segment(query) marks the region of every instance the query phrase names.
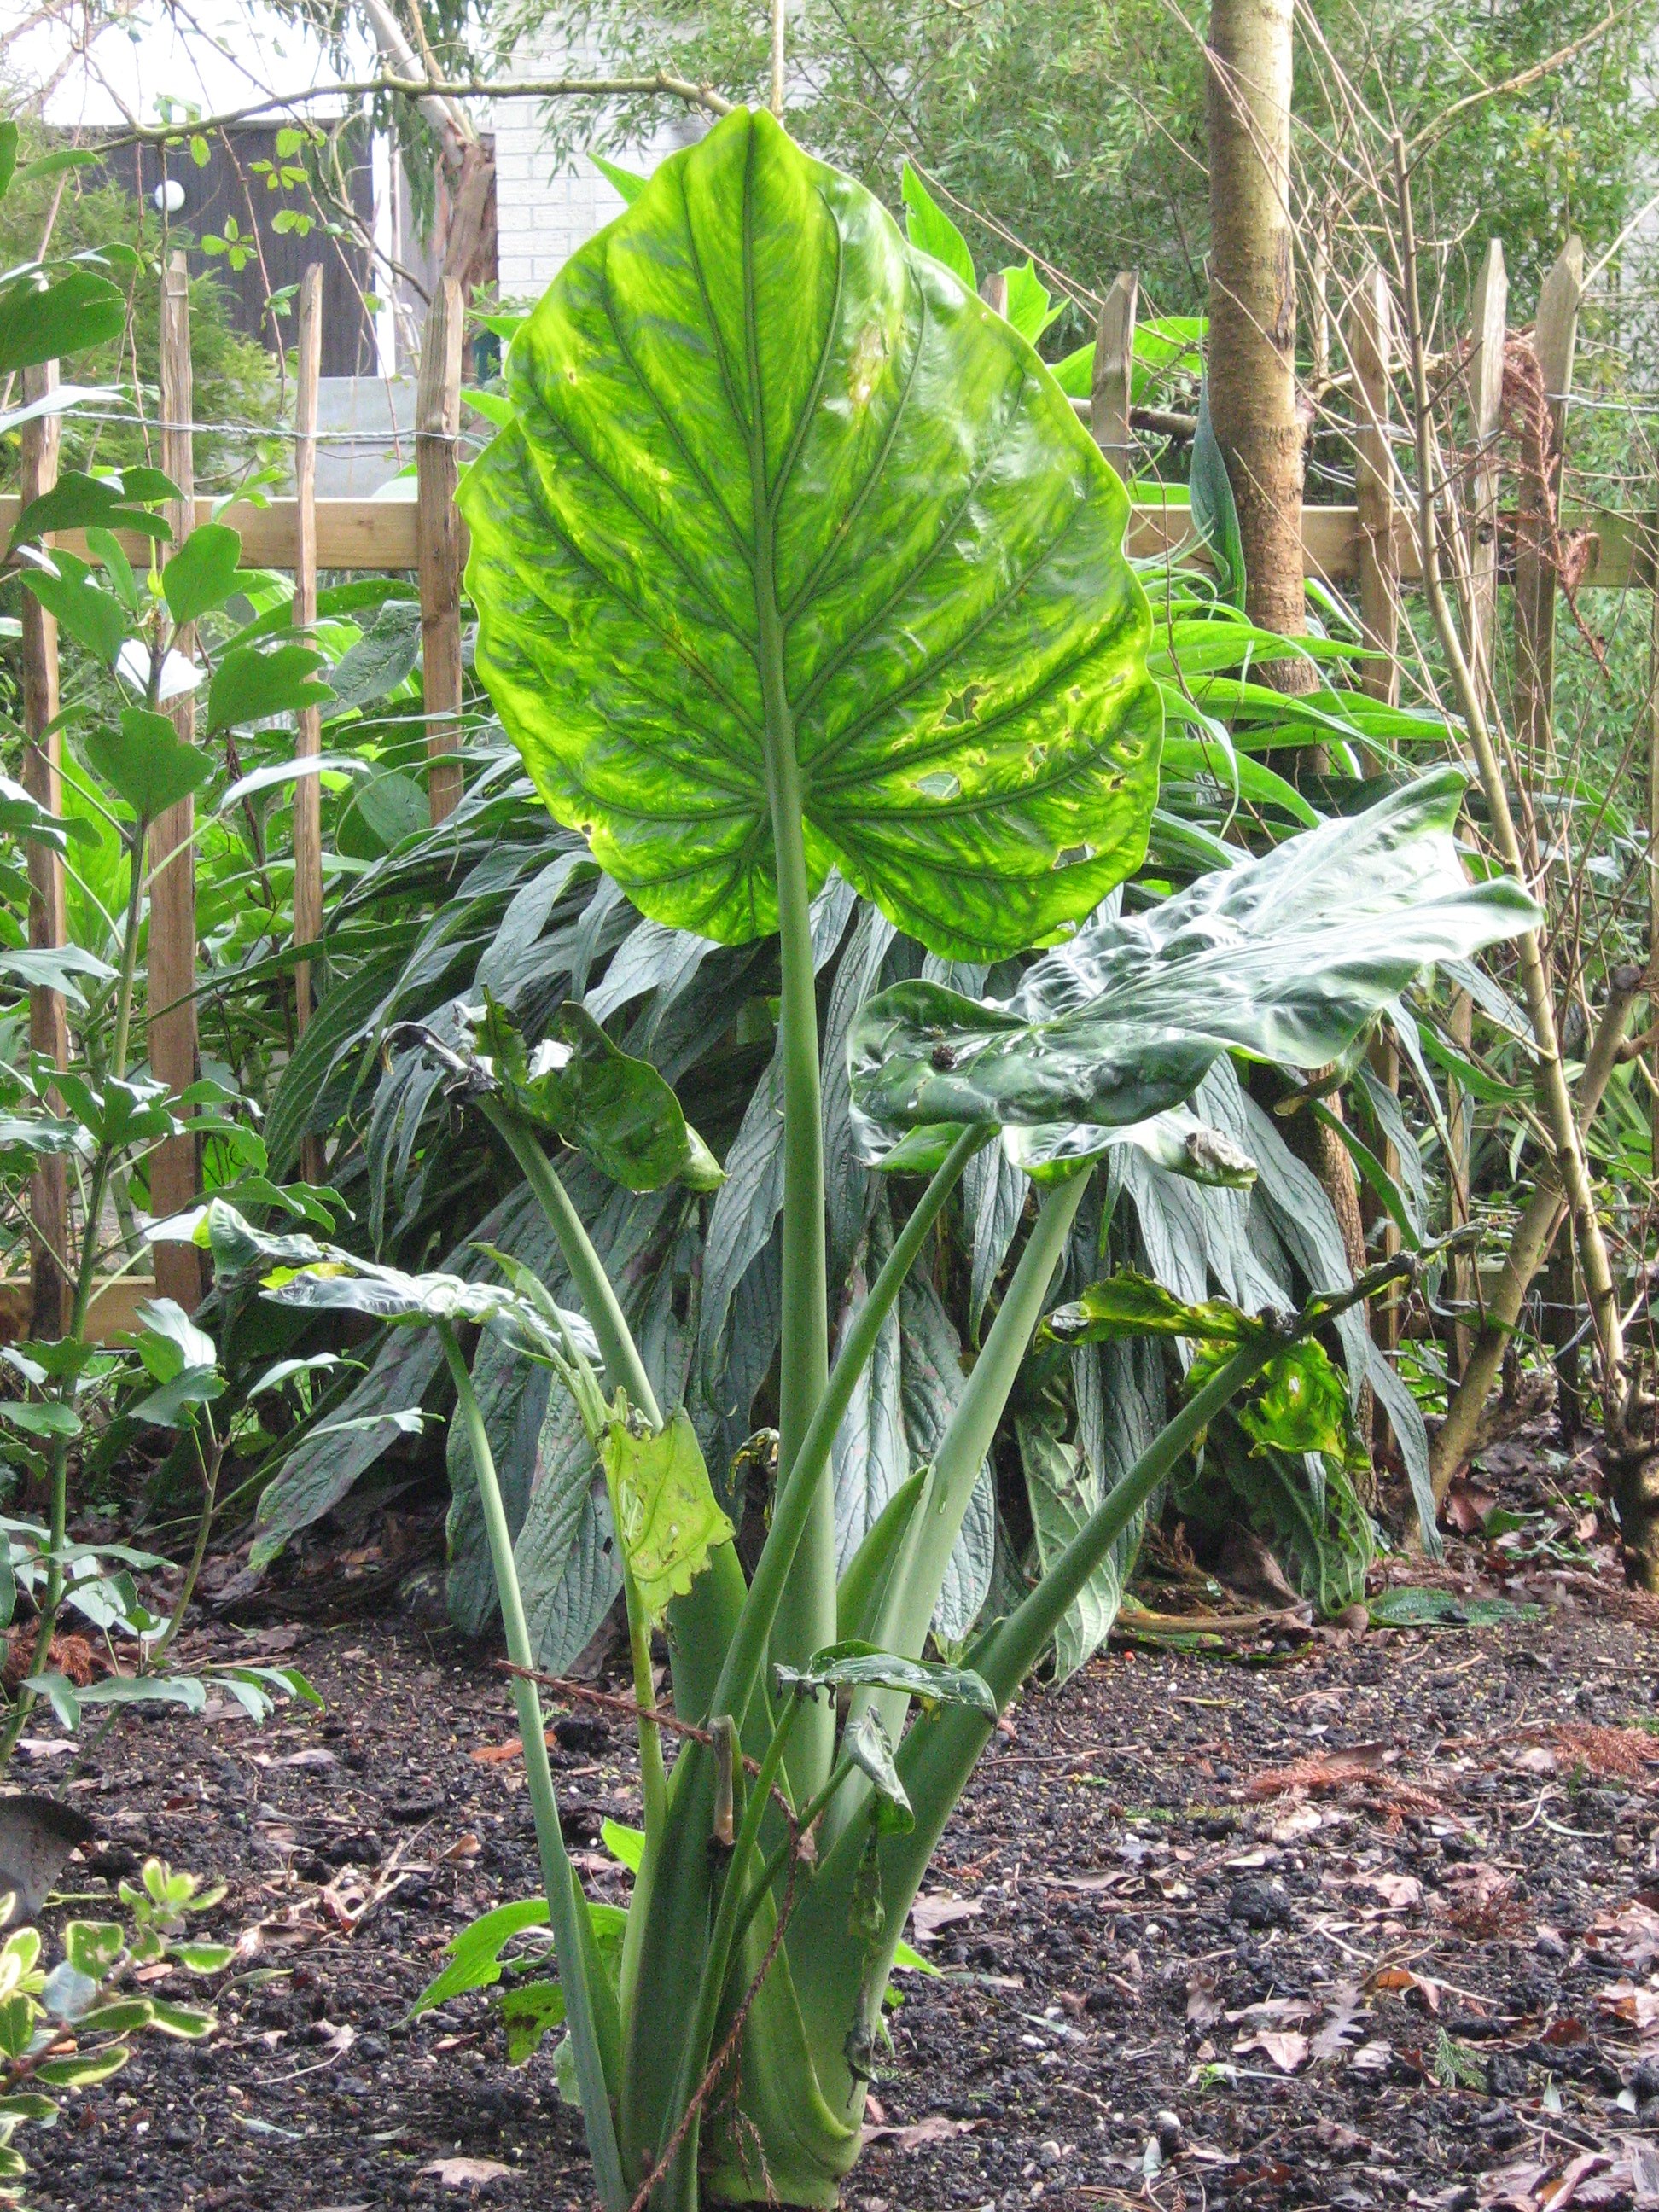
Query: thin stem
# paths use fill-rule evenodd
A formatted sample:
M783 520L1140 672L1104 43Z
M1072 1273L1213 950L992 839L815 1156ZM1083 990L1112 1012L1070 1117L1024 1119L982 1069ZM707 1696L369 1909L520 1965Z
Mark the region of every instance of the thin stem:
M651 1659L651 1630L635 1577L624 1559L623 1571L635 1700L639 1710L638 1729L646 1835L650 1839L659 1833L666 1810L666 1782L659 1729L655 1719L656 1699Z
M931 1231L968 1164L992 1133L981 1125L962 1131L903 1227L848 1328L787 1480L780 1483L772 1523L715 1691L713 1710L732 1711L740 1728L748 1712L777 1613L817 1490L823 1486L836 1436L884 1323Z
M485 1097L478 1101L482 1112L507 1145L554 1231L578 1298L598 1340L611 1390L620 1389L654 1428L661 1426L661 1415L653 1388L615 1291L577 1212L539 1142L500 1102Z
M626 2212L630 2196L623 2179L589 1972L590 1943L583 1939L586 1913L562 1838L538 1689L524 1673L511 1678L561 1983L565 1997L588 2145L607 2212ZM483 1414L453 1328L440 1322L438 1333L469 1443L487 1534L509 1657L517 1668L533 1671L535 1663L514 1556L512 1537Z
M191 1435L203 1483L203 1504L193 1550L173 1613L161 1637L146 1657L152 1669L163 1657L180 1628L200 1574L214 1520L217 1486L226 1449L215 1437L210 1454L204 1452L199 1426L192 1420ZM211 1435L210 1418L204 1407L200 1419L208 1421Z
M1393 164L1401 216L1406 311L1418 465L1419 524L1423 582L1474 756L1498 854L1506 869L1522 882L1528 878L1494 737L1443 586L1438 555L1436 458L1419 301L1413 209L1404 140L1395 136ZM1516 939L1519 970L1535 1044L1537 1085L1559 1174L1569 1205L1601 1358L1609 1431L1617 1432L1625 1391L1625 1349L1617 1295L1558 1040L1552 991L1541 935L1534 930Z
M37 1675L47 1662L64 1588L61 1556L66 1541L69 1437L53 1437L50 1460L50 1553L47 1572L27 1673ZM143 896L143 857L149 823L142 817L132 830L130 848L130 881L107 1078L125 1078L136 980ZM69 1340L83 1340L95 1285L99 1252L98 1226L115 1157L113 1147L100 1143L94 1160L87 1190L81 1251L68 1329ZM21 1686L0 1734L0 1768L9 1761L35 1702L35 1692Z
M754 307L753 243L746 224L744 240L746 347L750 406L750 465L758 634L756 657L763 698L764 756L778 903L781 981L779 1038L784 1113L781 1297L782 1326L779 1387L779 1484L787 1482L828 1380L828 1329L821 1085L809 874L805 848L803 788L784 661L786 626L777 604L774 532ZM776 1606L774 1639L778 1656L801 1665L836 1637L836 1547L832 1498L820 1482L809 1491L793 1565ZM814 1710L795 1734L789 1765L796 1799L809 1796L827 1774L833 1749L833 1713Z

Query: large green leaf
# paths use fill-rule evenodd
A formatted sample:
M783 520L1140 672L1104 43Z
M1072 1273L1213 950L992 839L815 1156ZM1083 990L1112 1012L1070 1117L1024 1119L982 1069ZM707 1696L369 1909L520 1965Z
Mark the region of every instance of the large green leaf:
M89 270L77 270L51 283L37 271L0 288L0 376L57 357L66 357L120 336L125 319L125 300L115 284Z
M732 942L776 927L769 785L798 782L812 887L834 866L927 945L965 958L1016 951L1085 914L1140 860L1156 793L1161 707L1146 670L1150 613L1122 553L1126 497L1032 349L930 256L915 251L869 192L800 153L769 116L738 112L660 167L626 213L574 255L513 345L508 374L516 417L467 473L460 497L472 535L469 585L481 617L477 665L546 801L649 916Z
M1106 1129L1139 1122L1186 1099L1224 1050L1309 1070L1337 1060L1370 1018L1427 964L1468 953L1536 925L1537 909L1519 886L1504 879L1470 885L1451 835L1464 783L1455 769L1438 770L1359 814L1294 836L1264 856L1212 874L1143 913L1095 921L1031 967L1008 1002L977 1002L924 980L896 985L869 1002L854 1027L851 1047L855 1105L872 1125L872 1152L904 1130L984 1121L1048 1130L1048 1151L1075 1162L1107 1148Z

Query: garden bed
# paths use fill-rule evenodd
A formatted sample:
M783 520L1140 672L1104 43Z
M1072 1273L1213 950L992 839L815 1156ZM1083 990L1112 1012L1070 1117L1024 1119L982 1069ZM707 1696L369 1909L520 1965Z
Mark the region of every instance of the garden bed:
M1028 1692L988 1757L926 1886L939 1981L905 1974L875 2139L848 2193L868 2210L1056 2202L1185 2205L1528 2204L1577 2160L1577 2205L1659 2202L1659 2151L1648 2151L1659 2057L1645 2058L1638 2024L1659 2011L1647 1974L1659 1942L1659 1737L1647 1764L1659 1632L1579 1590L1560 1605L1489 1629L1318 1636L1262 1663L1115 1649L1059 1693ZM473 1995L410 2024L405 2015L453 1932L484 1908L536 1888L534 1840L505 1684L448 1632L385 1619L258 1631L255 1648L302 1665L327 1705L255 1729L234 1710L123 1719L72 1790L101 1838L64 1877L82 1912L147 1851L230 1883L215 1930L242 1935L242 1956L207 2046L141 2045L129 2068L31 2144L40 2205L263 2212L483 2202L586 2209L591 2202L576 2118L559 2104L547 2053L510 2072L489 1999ZM624 1729L585 1713L562 1727L556 1774L572 1844L595 1892L622 1897L625 1881L598 1844L601 1819L638 1817ZM35 1778L63 1773L46 1736L32 1740ZM215 1628L201 1642L248 1651L246 1634Z

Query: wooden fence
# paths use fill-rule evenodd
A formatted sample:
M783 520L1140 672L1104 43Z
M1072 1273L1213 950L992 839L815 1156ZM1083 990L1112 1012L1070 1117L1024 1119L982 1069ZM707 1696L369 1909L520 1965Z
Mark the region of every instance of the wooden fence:
M414 572L419 581L431 818L441 822L461 797L462 584L466 537L455 505L465 303L453 282L434 295L418 377L414 500L319 500L314 496L320 286L312 271L299 299L294 497L227 508L220 518L240 530L246 565L294 572L299 623L313 615L319 572ZM1546 485L1523 477L1513 513L1503 511L1498 436L1509 316L1502 246L1492 243L1474 295L1464 368L1473 459L1464 487L1463 530L1473 582L1470 645L1475 660L1489 665L1499 583L1516 591L1516 685L1519 735L1545 757L1551 718L1558 578L1538 527ZM1373 696L1397 697L1401 595L1422 577L1417 521L1394 497L1393 313L1381 272L1357 295L1344 332L1355 425L1355 503L1304 507L1303 536L1308 574L1354 594L1364 638L1378 654L1362 678ZM149 949L149 1054L154 1071L179 1089L197 1073L194 851L189 799L154 825ZM1183 420L1132 404L1136 280L1123 273L1110 286L1099 319L1092 395L1073 404L1121 472L1133 466L1139 434L1179 430ZM192 499L190 350L182 255L162 278L162 465L186 495L174 530L210 518L210 502ZM27 592L23 620L27 781L45 805L60 804L56 626ZM1659 574L1659 514L1565 514L1561 529L1591 532L1577 588L1654 591ZM1583 249L1571 240L1541 291L1533 340L1551 405L1553 491L1559 483L1563 426L1583 282ZM295 942L319 939L324 909L317 780L303 776L295 787ZM1191 551L1188 509L1139 499L1133 505L1127 546L1140 559ZM64 939L62 865L31 848L30 943L54 946ZM200 1190L199 1161L191 1139L165 1145L151 1169L156 1211L186 1207ZM53 417L40 417L24 430L21 498L33 498L55 481L58 432ZM189 1307L201 1293L200 1259L189 1247L157 1247L156 1285ZM37 1180L33 1205L59 1250L68 1250L68 1194L59 1163L46 1163ZM33 1328L45 1334L61 1332L64 1288L46 1250L38 1251L32 1285ZM63 1002L54 992L33 993L31 1030L35 1050L64 1065L67 1042ZM1659 706L1651 708L1650 822L1659 817ZM300 719L298 751L320 750L320 723L313 709ZM1659 871L1650 850L1651 945L1659 962ZM306 963L296 974L298 1024L311 1012L313 977ZM105 1326L121 1326L144 1284L106 1306ZM171 708L182 736L192 735L194 707L187 696ZM0 534L9 535L22 501L0 498ZM1659 697L1659 619L1650 630ZM315 1178L324 1170L315 1146L301 1164ZM84 554L73 532L60 543Z

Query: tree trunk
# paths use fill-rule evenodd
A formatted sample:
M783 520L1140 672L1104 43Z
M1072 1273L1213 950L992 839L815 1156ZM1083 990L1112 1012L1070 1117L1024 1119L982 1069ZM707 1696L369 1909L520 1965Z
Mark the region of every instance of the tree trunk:
M1290 125L1293 76L1291 0L1213 0L1206 51L1212 230L1207 368L1209 410L1237 506L1246 573L1246 608L1254 623L1285 635L1300 635L1305 626L1301 513L1304 464L1304 428L1296 404L1297 294L1290 190ZM1312 665L1298 659L1267 664L1260 678L1289 692L1311 690L1316 678Z
M1305 630L1305 588L1302 530L1305 437L1296 389L1297 289L1291 201L1291 114L1293 82L1293 0L1212 0L1206 58L1212 231L1207 364L1209 414L1233 489L1246 574L1246 611L1254 623L1295 637ZM1364 1265L1365 1249L1356 1176L1342 1140L1323 1127L1310 1125L1304 1152L1331 1200L1355 1272ZM1288 693L1310 692L1318 680L1313 663L1298 657L1265 663L1257 679ZM1316 771L1323 763L1316 748L1270 759L1281 774Z

